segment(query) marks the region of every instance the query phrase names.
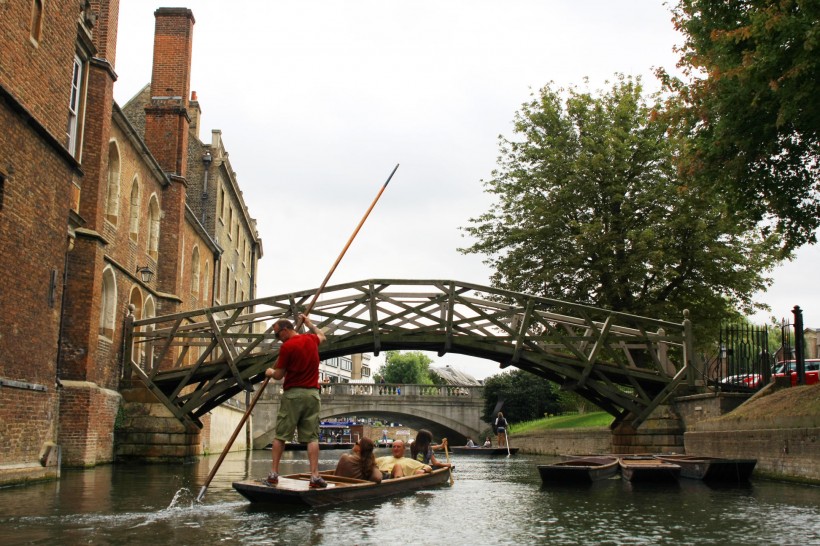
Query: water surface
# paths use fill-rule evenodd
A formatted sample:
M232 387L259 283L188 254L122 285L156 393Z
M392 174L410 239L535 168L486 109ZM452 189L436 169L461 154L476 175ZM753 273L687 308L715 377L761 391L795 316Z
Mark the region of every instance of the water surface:
M535 465L553 462L554 458L519 454L512 457L451 457L457 465L454 484L392 498L323 509L257 508L231 489L232 481L266 476L271 452L257 451L228 455L200 504L194 500L218 456L206 457L197 464L160 466L120 465L65 471L61 481L0 489L0 545L25 544L179 545L193 544L393 544L407 542L418 544L565 544L754 545L767 544L820 545L820 488L759 480L743 486L715 487L687 479L672 485L638 487L617 478L585 487L543 487ZM282 472L306 472L307 464L305 453L285 452ZM322 451L321 468L333 468L340 451Z

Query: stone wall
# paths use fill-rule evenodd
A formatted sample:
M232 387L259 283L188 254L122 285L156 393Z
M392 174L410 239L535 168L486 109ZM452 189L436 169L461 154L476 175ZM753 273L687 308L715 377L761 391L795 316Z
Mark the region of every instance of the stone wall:
M630 420L624 420L612 433L612 452L624 454L661 453L682 453L684 449L684 423L673 407L662 405L655 409L645 421L635 430Z
M59 420L61 430L59 435L62 452L62 465L72 467L87 467L114 461L114 426L121 398L118 392L100 387L93 382L64 380L62 383Z
M817 410L820 399L820 385L784 388L772 383L733 411L722 416L689 424L684 439L687 453L708 456L757 459L755 474L775 478L820 484L820 415Z
M693 431L685 434L686 452L708 456L735 458L749 458L758 459L754 474L778 479L791 480L820 484L820 428L809 428Z
M231 436L235 431L244 414L244 411L227 405L222 405L215 408L211 411L210 420L209 433L207 442L203 442L205 448L203 453L221 453ZM248 449L248 435L246 432L246 428L253 423L250 417L237 436L232 445L230 451L244 451Z
M116 436L115 455L117 461L137 461L145 463L176 463L195 460L201 451L200 443L201 431L194 426L185 426L176 419L167 407L157 401L155 397L145 388L123 389L123 402L115 432Z
M740 393L707 393L677 398L674 403L674 408L681 417L685 430L701 421L719 417L732 411L749 399L749 395Z
M608 427L587 428L552 430L545 432L516 434L510 438L510 445L519 448L521 452L535 454L548 455L612 453L612 433Z

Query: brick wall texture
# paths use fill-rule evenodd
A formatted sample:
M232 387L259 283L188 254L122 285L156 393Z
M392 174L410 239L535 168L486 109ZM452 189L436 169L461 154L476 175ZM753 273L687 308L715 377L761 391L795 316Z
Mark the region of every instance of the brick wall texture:
M187 165L197 164L194 186L203 187L204 170L198 161L206 147L188 130L192 112L189 108L193 15L187 8L157 9L152 90L146 87L136 106L120 108L113 101L119 0L99 0L86 4L66 0L44 2L42 35L32 39L32 2L0 2L0 178L0 274L15 279L0 290L0 472L0 482L55 477L53 453L61 451L63 465L84 467L115 460L114 429L123 405L119 394L125 365L124 324L129 320L213 306L213 278L221 269L214 223L205 232L188 206ZM80 93L82 146L71 155L66 134L74 57L78 50L85 65ZM157 434L145 455L167 457L163 442L176 446L169 451L183 457L199 454L209 444L200 431L183 430L180 437ZM243 239L260 243L234 180L229 181L229 196L241 210ZM156 251L150 248L152 205L159 228ZM142 282L137 267L149 267L154 279ZM240 294L248 298L252 292L248 282ZM137 349L135 359L145 359L146 351ZM199 270L199 283L191 282L195 268ZM204 418L206 434L210 432L210 418Z
M77 163L65 150L70 87L77 30L77 3L71 0L48 2L49 18L39 41L31 40L32 2L3 2L0 6L0 160L1 195L0 210L0 274L6 281L0 291L0 378L13 383L0 386L0 483L6 482L6 475L20 476L24 480L44 477L54 473L40 464L39 458L45 444L56 441L58 397L55 387L60 312L71 188L80 175Z

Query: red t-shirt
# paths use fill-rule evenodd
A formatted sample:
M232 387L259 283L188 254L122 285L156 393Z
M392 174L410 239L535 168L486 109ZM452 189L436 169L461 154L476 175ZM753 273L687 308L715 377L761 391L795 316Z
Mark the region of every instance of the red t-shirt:
M293 336L282 344L277 361L276 368L285 370L283 389L285 390L296 387L319 389L319 361L318 348L320 341L316 334L308 333Z

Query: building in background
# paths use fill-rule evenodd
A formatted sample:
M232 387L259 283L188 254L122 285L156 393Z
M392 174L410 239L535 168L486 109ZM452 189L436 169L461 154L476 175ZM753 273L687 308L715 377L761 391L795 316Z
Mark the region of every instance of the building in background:
M262 254L262 244L242 196L219 131L212 132L209 144L199 141L199 104L189 87L194 15L186 8L157 9L152 83L121 110L113 101L118 17L118 1L35 0L0 4L0 214L0 272L7 279L0 297L0 484L55 477L59 458L68 466L90 466L114 460L114 430L122 399L119 389L123 368L123 326L126 321L255 298L256 265ZM133 351L136 358L151 358L139 348Z
M335 357L323 360L320 364L320 381L336 383L347 383L351 382L368 383L372 383L370 363L371 354L352 354L354 355Z

